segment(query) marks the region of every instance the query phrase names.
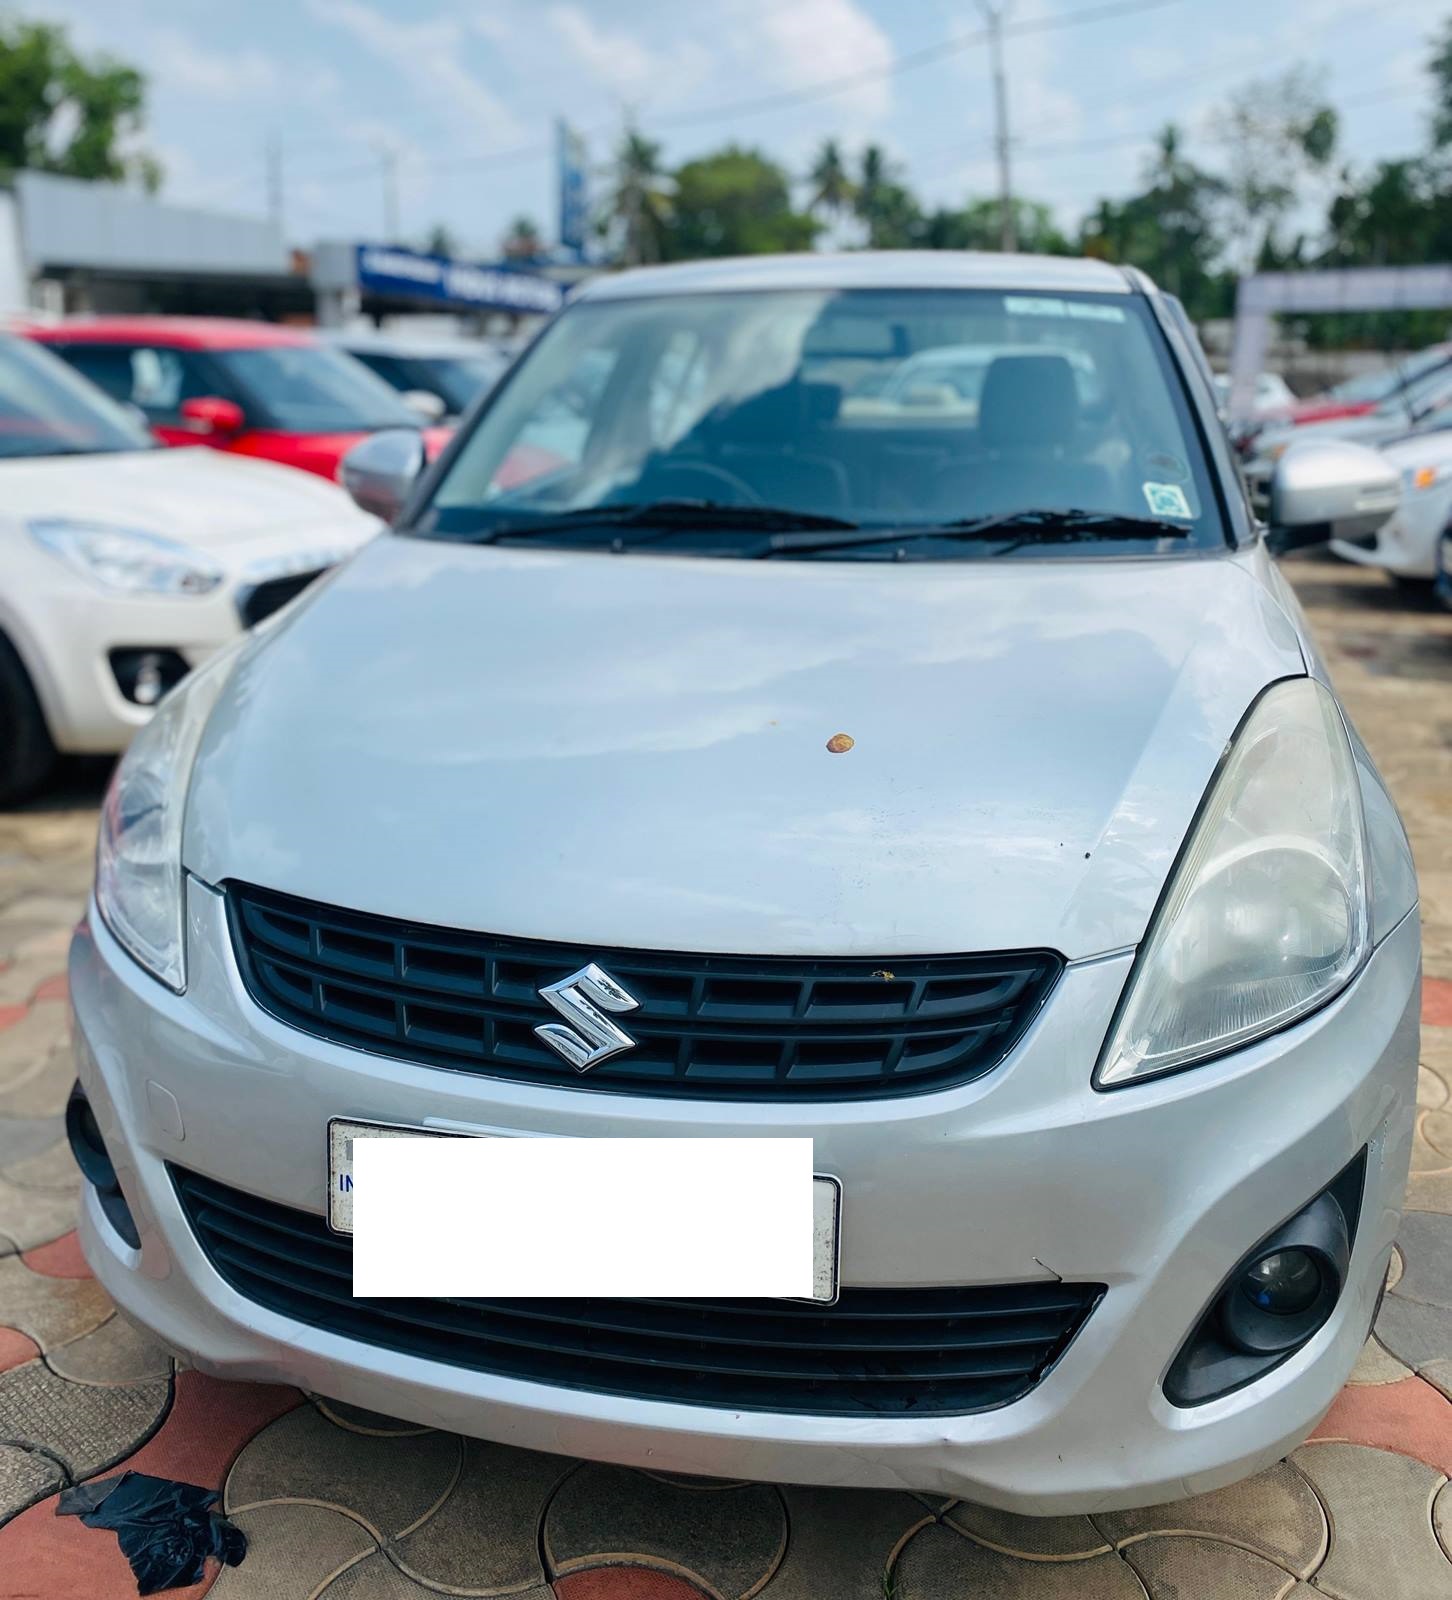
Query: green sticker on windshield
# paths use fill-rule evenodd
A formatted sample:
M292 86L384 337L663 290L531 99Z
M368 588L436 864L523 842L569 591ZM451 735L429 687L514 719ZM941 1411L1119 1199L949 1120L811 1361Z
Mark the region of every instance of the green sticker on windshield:
M1183 489L1177 484L1146 481L1142 486L1151 515L1193 521L1193 514Z

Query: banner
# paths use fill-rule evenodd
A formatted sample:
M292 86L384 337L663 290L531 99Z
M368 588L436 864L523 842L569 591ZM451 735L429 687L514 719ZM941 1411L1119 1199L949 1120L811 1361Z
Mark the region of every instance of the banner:
M579 260L584 258L589 218L588 175L588 152L583 136L561 119L556 124L558 159L559 201L559 239L561 248Z
M427 301L437 304L505 312L547 314L556 310L564 297L561 286L546 278L507 267L485 266L391 246L357 245L357 283L360 291Z

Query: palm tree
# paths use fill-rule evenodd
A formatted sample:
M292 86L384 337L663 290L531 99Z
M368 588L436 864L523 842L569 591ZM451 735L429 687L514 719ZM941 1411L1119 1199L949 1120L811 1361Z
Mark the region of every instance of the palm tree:
M632 128L627 128L616 156L616 181L610 204L611 220L619 224L623 234L622 256L625 266L646 264L660 260L670 212L669 184L661 164L661 144L647 138Z
M808 175L812 190L808 209L824 211L831 219L837 219L852 205L856 192L838 141L829 138L823 142Z

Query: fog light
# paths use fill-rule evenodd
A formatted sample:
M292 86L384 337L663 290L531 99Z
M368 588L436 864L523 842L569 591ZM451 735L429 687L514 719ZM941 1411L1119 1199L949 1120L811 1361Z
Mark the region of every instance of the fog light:
M168 690L185 677L189 669L186 659L173 648L118 648L110 651L109 658L114 678L121 693L131 703L148 708L155 705Z
M124 1195L92 1109L80 1086L77 1082L73 1087L65 1112L65 1130L72 1153L83 1175L94 1187L103 1213L122 1240L133 1249L139 1249L140 1240L135 1221Z
M1321 1294L1324 1276L1314 1257L1302 1249L1277 1250L1261 1258L1248 1269L1242 1281L1241 1290L1259 1310L1278 1316L1298 1316L1311 1308Z

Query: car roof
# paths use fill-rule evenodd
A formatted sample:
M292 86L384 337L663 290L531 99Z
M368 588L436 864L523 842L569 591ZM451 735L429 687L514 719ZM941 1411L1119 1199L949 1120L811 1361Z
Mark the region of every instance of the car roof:
M228 349L312 345L317 341L308 330L241 319L141 315L133 316L89 316L69 318L53 324L39 325L24 330L43 342L149 343L165 347L193 349Z
M774 289L1004 289L1040 293L1088 292L1130 294L1136 289L1127 272L1114 265L1093 259L981 252L929 251L862 251L725 258L630 270L589 279L574 292L572 299L590 301L663 295Z

